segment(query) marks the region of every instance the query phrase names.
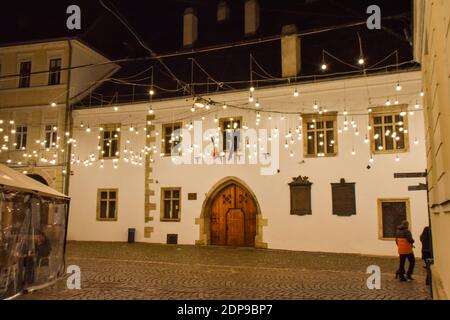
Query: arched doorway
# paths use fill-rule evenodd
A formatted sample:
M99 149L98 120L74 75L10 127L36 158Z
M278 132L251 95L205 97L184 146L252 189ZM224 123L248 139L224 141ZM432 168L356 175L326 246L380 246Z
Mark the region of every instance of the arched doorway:
M27 176L47 186L49 185L47 181L40 175L36 174L28 174Z
M262 228L266 221L262 219L258 203L256 198L246 185L237 178L227 178L218 183L208 195L204 203L201 217L198 221L200 225L201 237L205 235L205 242L198 241L199 244L206 244L226 246L245 247L267 247L262 241Z

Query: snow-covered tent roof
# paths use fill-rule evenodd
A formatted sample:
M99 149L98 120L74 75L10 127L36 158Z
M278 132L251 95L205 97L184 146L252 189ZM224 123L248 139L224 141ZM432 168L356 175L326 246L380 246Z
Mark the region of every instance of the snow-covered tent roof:
M0 164L0 185L6 186L14 189L39 193L39 194L53 197L68 198L67 196L29 177L8 167L4 165Z

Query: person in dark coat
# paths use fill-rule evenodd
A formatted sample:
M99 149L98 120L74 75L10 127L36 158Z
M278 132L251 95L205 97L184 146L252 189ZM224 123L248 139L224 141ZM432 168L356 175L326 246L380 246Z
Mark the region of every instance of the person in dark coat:
M426 285L430 285L430 261L433 257L432 253L431 232L431 231L430 227L426 226L423 231L420 237L420 238L422 245L422 259L425 263L425 267L427 270Z
M414 246L414 240L411 233L409 229L409 221L404 221L397 227L396 238L396 243L397 243L400 262L399 268L397 272L397 276L399 277L402 282L409 280L414 280L412 277L415 265L415 258L413 250ZM409 267L405 277L405 265L407 259L409 262Z

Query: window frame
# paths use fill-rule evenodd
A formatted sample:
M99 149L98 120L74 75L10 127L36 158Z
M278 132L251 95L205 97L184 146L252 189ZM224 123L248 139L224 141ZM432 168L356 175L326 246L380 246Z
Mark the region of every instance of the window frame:
M14 149L16 151L25 151L27 147L28 139L28 126L24 125L16 125L15 130L15 138L14 142L16 145ZM20 135L20 146L18 143L17 144L19 135ZM21 130L22 131L17 130L20 128L25 128L25 131ZM25 140L25 144L24 145L24 140Z
M44 145L44 149L56 149L56 147L58 144L58 125L54 123L45 123L43 129L43 137L42 141L47 141L45 144ZM52 127L51 128L50 135L52 138L51 142L47 140L47 133L49 132L47 129L48 126ZM54 127L57 127L57 131L53 130ZM55 142L55 146L51 145ZM46 145L49 144L49 146ZM54 142L53 140L54 138Z
M411 215L410 198L380 198L377 200L378 214L378 234L379 240L386 241L395 241L395 237L393 238L388 238L384 237L383 232L383 219L382 204L385 203L405 203L406 205L406 219L409 223L409 227L411 231L412 227L411 220Z
M400 106L388 107L378 107L373 109L369 116L369 125L371 126L370 135L370 149L372 154L376 155L391 154L407 153L410 151L409 136L410 138L409 130L408 105L398 105ZM396 148L398 142L393 137L393 142L394 148L390 150L386 150L386 146L385 125L384 118L387 116L393 116L393 121L391 126L396 127L397 122L395 121L396 116L400 116L400 112L406 112L406 116L403 116L403 129L408 131L407 133L403 133L404 137L404 148L400 149ZM381 127L383 134L383 150L378 150L376 145L375 132L375 127ZM382 120L382 125L375 125L375 117L381 116Z
M118 215L119 193L119 189L117 188L99 188L101 189L97 189L97 209L96 220L100 222L114 222L118 221ZM109 203L111 202L110 195L111 192L115 192L116 196L114 200L115 204L115 214L114 218L105 218L101 218L101 203L102 199L101 198L101 193L103 192L107 192L107 202L106 211L107 209L106 215L109 217Z
M164 157L170 157L178 155L177 153L174 153L174 148L182 143L182 137L180 136L179 138L179 142L176 144L172 142L171 142L167 142L166 135L166 131L167 127L172 129L170 136L173 132L177 130L180 130L180 134L181 135L181 131L183 127L183 126L182 122L174 122L172 123L168 123L162 124L161 145L161 150L163 154L164 152ZM171 150L170 154L166 153L166 148L168 144L169 143L171 146ZM179 127L180 128L175 130L175 127ZM173 143L173 148L172 146Z
M243 121L243 117L224 117L219 119L220 134L219 141L219 150L227 155L230 150L225 149L225 141L224 136L226 133L227 128L224 127L226 122L235 122L239 121L239 138L237 142L237 145L235 145L233 140L233 153L238 154L242 153L244 145L243 136L244 138L243 129L244 125Z
M63 60L62 57L58 56L53 56L55 57L49 57L48 60L48 85L50 86L54 86L61 85L62 75ZM60 61L59 70L57 71L52 71L52 61L55 61L58 60ZM56 74L58 79L57 83L51 83L51 81L53 74Z
M24 59L19 59L18 64L18 83L17 87L20 89L29 88L31 87L31 79L33 63L32 62L32 58L22 58ZM22 77L22 64L24 63L30 63L29 74L28 76ZM28 80L27 86L23 86L22 84L22 80L23 78L27 78Z
M120 159L121 152L120 151L120 143L121 135L120 137L121 130L117 130L117 129L121 129L121 125L119 124L108 124L106 125L102 125L99 127L103 128L100 135L99 145L101 148L99 151L99 159L102 160L111 160ZM111 133L115 132L118 135L116 139L113 134L113 137L108 139L112 141L114 140L117 141L117 146L115 151L119 153L118 155L109 153L110 154L106 155L102 152L104 152L105 132L109 132ZM111 147L110 150L111 152Z
M314 148L316 153L312 154L308 154L308 145L309 135L312 131L307 124L315 119L315 126L313 131L316 136L318 131L324 131L327 136L327 131L331 131L326 129L326 123L333 120L333 125L334 145L333 143L334 152L332 153L325 152L323 157L334 157L338 156L338 132L337 128L338 124L338 112L330 112L324 115L312 114L302 114L303 132L303 154L305 158L323 158L319 157L318 146L318 141L315 141ZM320 130L317 129L317 122L324 122L324 128ZM324 145L324 151L328 148ZM325 140L327 139L325 135Z
M160 221L163 222L180 222L181 220L182 204L181 206L182 200L182 188L180 187L163 187L165 188L161 188L161 192L160 196L161 200L160 205ZM171 218L165 218L164 214L165 210L165 202L166 200L170 200L171 204L171 210L170 214ZM173 216L173 202L174 200L178 200L179 204L178 214L178 218L172 218ZM171 195L170 199L166 199L165 196L165 192L168 192L166 191L171 191ZM173 196L173 192L178 190L179 194L179 198L174 198Z

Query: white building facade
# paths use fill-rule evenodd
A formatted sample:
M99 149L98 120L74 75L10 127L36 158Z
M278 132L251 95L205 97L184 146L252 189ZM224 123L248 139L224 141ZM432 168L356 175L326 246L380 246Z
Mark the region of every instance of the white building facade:
M420 94L422 86L420 72L399 73L276 87L211 95L193 105L192 99L181 98L156 102L74 110L74 125L70 195L72 199L68 240L127 242L128 228L135 228L137 242L245 246L285 250L390 255L397 255L393 234L397 224L405 219L410 219L413 235L417 239L428 222L426 191L409 192L408 186L424 183L423 179L394 179L394 173L425 172L426 164L423 117ZM239 133L229 139L223 132Z

